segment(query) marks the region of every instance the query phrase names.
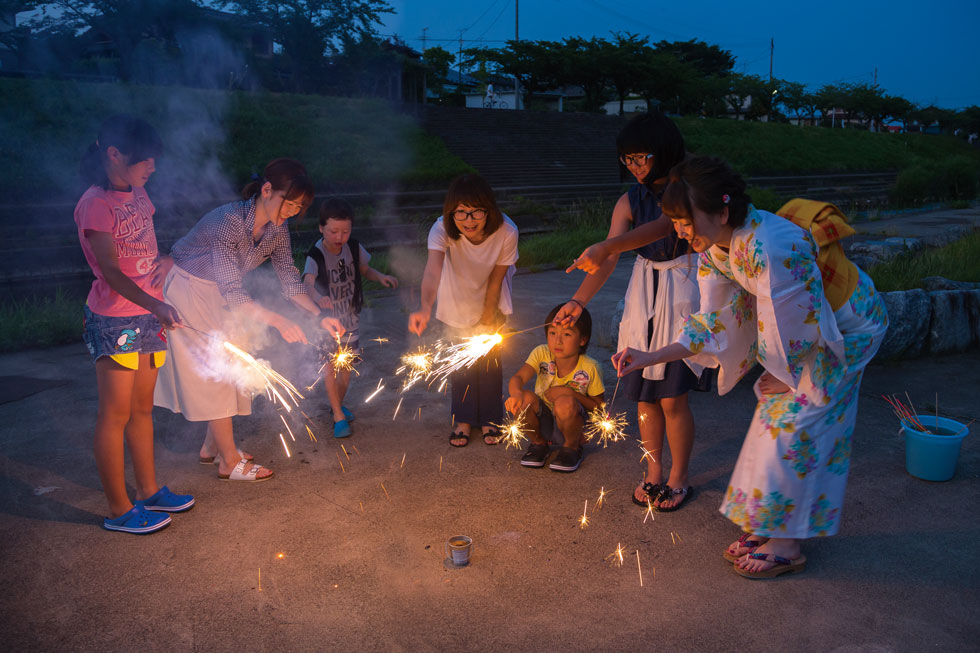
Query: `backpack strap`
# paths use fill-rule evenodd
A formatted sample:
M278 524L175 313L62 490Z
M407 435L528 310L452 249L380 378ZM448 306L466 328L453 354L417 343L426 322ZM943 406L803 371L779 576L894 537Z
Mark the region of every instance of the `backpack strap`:
M360 253L361 245L357 240L352 237L348 239L348 247L350 248L354 270L354 294L352 300L352 307L355 314L359 314L363 306L363 295L362 278L360 268Z
M311 258L316 262L317 268L317 273L314 285L316 290L322 295L327 295L329 291L329 276L326 269L325 259L322 252L315 242L307 252L307 256Z
M792 222L810 233L818 247L817 263L823 280L824 294L835 312L847 302L857 285L858 279L858 268L848 259L839 241L856 233L854 229L847 223L847 218L835 205L825 202L797 198L786 203L776 213Z

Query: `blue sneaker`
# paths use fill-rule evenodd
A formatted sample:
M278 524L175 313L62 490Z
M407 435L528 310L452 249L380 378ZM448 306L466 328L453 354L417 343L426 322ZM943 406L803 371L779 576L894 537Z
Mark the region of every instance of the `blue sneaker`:
M133 509L114 519L104 518L103 527L108 530L125 532L137 534L149 534L170 525L171 519L169 515L151 512L137 504Z
M195 500L192 495L177 495L171 492L167 486L163 486L152 496L142 501L138 500L134 503L138 507L143 507L151 511L174 512L181 512L189 510L193 507Z
M345 419L348 423L352 423L355 419L354 415L346 406L342 406L342 411L344 415Z
M344 419L334 423L334 438L344 438L349 437L352 433L348 420Z

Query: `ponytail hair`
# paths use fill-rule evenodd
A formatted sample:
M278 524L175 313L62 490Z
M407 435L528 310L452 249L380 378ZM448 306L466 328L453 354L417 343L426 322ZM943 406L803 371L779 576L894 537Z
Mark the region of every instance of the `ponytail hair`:
M277 158L267 164L261 177L254 178L242 188L242 198L246 201L257 196L266 182L270 183L274 191L284 191L284 198L299 203L302 207L298 217L302 217L313 202L315 192L313 184L309 177L305 168L300 162L289 158Z
M162 142L156 130L144 120L127 114L117 114L106 119L101 125L95 142L90 144L82 156L79 168L80 175L87 184L99 186L107 190L111 187L106 168L108 163L107 152L109 147L114 147L127 158L127 163L131 165L152 158L159 157L163 149Z

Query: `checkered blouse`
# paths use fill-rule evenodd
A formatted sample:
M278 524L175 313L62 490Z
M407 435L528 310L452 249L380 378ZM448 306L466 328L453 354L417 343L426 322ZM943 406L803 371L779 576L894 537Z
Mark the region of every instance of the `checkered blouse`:
M258 243L253 242L252 233L255 222L255 199L223 205L209 212L182 238L173 245L171 254L176 265L194 276L215 282L230 307L253 301L242 285L243 276L270 258L285 295L292 297L306 292L293 262L290 235L286 223L278 226L271 223L267 225Z

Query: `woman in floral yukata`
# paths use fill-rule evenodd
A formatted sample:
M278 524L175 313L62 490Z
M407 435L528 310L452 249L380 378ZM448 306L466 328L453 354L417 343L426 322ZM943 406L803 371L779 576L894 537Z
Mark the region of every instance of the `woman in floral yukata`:
M723 553L739 574L751 578L765 578L803 570L805 563L800 540L838 532L857 410L858 391L864 368L878 350L887 328L886 308L868 276L843 259L853 278L853 286L840 293L825 293L816 245L810 233L783 217L753 208L741 177L720 159L698 157L674 167L661 205L680 235L699 255L700 312L690 315L674 343L648 354L627 348L612 357L620 375L654 364L687 358L720 368L719 393L726 394L758 360L765 369L755 386L758 403L720 510L746 533ZM835 270L823 270L824 277L833 279Z

